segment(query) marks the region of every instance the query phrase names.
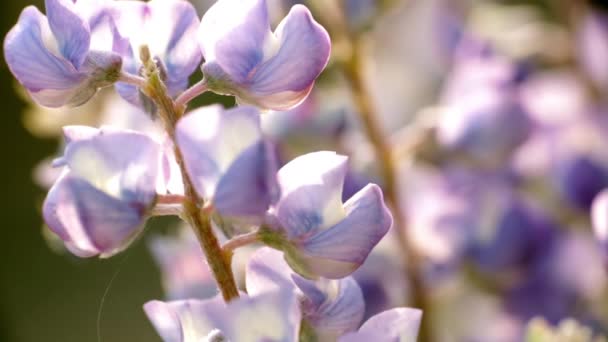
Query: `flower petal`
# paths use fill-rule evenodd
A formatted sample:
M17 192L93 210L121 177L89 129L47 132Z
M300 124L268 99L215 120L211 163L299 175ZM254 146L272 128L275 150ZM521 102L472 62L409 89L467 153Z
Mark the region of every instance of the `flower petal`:
M356 270L365 260L373 248L389 230L393 221L390 212L384 203L381 189L376 184L369 184L345 203L346 218L335 225L308 238L294 249L295 253L287 254L288 261L302 263L314 273L330 279L338 279L350 274Z
M151 52L161 59L166 67L167 75L169 79L168 83L178 83L183 87L188 78L197 68L201 60L201 51L194 43L200 23L195 9L189 2L181 0L154 0L148 2L149 14L147 25L151 30L146 33L149 37L149 45Z
M71 172L80 177L107 194L126 201L146 207L151 204L156 194L156 188L158 169L160 164L161 150L158 144L146 135L130 131L110 131L106 129L101 129L100 134L89 139L77 140L67 146L64 159Z
M45 0L46 11L50 28L57 41L59 50L63 57L70 61L77 70L83 63L89 50L90 42L90 29L87 21L76 13L75 5L73 1L67 0Z
M305 234L330 227L344 218L344 211L341 200L343 183L347 168L347 157L339 155L334 152L323 151L304 155L296 158L281 168L278 173L278 180L281 191L281 197L276 208L276 214L289 239L297 238Z
M224 309L218 306L208 306L204 308L206 315L229 341L252 341L287 342L296 341L299 333L300 315L297 298L291 290L277 292L266 293L253 297L242 297L229 303Z
M73 253L82 257L88 257L98 254L110 255L121 251L137 234L141 230L144 219L145 209L136 205L114 198L95 188L90 184L68 172L61 177L54 185L49 192L43 206L43 214L46 222L52 231L62 238Z
M397 308L388 310L374 316L364 323L357 333L346 335L339 339L339 342L349 342L382 341L416 342L423 311L417 309L405 308Z
M48 25L43 15L34 7L30 6L23 11L15 27L7 34L4 45L5 58L10 69L20 83L26 87L33 95L41 91L48 90L56 92L70 91L81 83L87 76L83 73L78 72L70 62L54 55L47 49L42 38L43 30L48 30ZM38 96L37 100L43 105L57 107L62 105L51 99L45 101L45 96Z
M262 140L259 113L254 107L240 107L224 111L220 106L211 106L194 111L178 122L176 132L177 142L183 154L187 170L199 195L212 200L219 211L226 214L244 215L263 214L267 209L271 199L272 181L270 177L273 161L270 159L268 149Z
M201 21L199 32L199 41L206 63L210 62L215 63L230 77L231 81L240 84L247 82L251 74L260 63L264 60L265 54L264 50L271 36L266 0L223 0L217 2L206 12Z
M295 5L285 19L280 23L275 32L277 39L281 42L277 53L260 66L256 71L252 81L251 92L255 97L260 97L259 101L266 107L276 109L288 109L300 103L308 94L315 80L328 63L331 46L330 39L327 31L314 20L310 12L305 6Z
M608 190L604 190L597 195L593 202L591 209L591 216L595 235L600 244L601 249L604 257L604 261L607 266L608 264Z

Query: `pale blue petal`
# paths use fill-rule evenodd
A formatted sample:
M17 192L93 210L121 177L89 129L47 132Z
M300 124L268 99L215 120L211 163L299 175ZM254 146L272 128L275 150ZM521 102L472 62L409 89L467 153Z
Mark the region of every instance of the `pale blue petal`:
M410 308L397 308L385 311L374 316L365 322L357 333L348 334L340 338L338 342L362 342L375 341L398 342L416 342L420 324L422 317L422 311Z
M83 64L90 46L90 29L87 20L81 17L75 10L75 4L69 0L45 0L46 12L48 19L49 25L57 41L60 53L77 69Z

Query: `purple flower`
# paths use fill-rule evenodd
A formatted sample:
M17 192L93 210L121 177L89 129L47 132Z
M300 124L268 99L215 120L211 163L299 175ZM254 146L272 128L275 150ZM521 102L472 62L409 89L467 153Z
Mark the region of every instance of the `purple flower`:
M204 299L209 298L217 294L217 287L208 265L204 262L205 258L197 239L191 229L184 228L179 230L179 235L173 237L156 236L150 243L150 248L155 259L160 267L161 271L164 289L169 299L174 300L194 298Z
M254 296L283 289L290 289L298 295L303 321L314 330L314 334L321 340L333 340L346 333L356 331L363 317L365 305L361 291L355 280L349 277L338 280L319 279L315 281L308 280L293 273L287 264L281 257L281 252L268 248L261 248L251 258L246 270L246 281L248 294Z
M253 341L286 342L296 341L299 332L300 316L297 300L293 292L288 291L271 292L252 297L242 297L225 304L218 297L208 300L190 300L170 302L151 301L145 304L144 309L164 342L171 342L216 341L208 337L214 336L230 341Z
M45 0L47 17L32 5L24 9L15 27L7 34L4 44L5 59L11 71L36 102L46 107L59 107L65 105L77 106L85 103L102 87L109 86L118 80L122 62L120 56L108 50L94 50L96 40L92 39L92 28L89 22L100 21L102 11L93 11L91 7L65 0ZM86 15L95 15L90 18Z
M109 256L121 251L134 239L142 228L149 210L154 204L156 195L157 171L161 156L160 146L146 135L129 131L119 131L108 129L97 130L87 127L72 127L66 131L67 146L64 155L54 163L58 166L64 166L63 173L50 190L43 206L44 219L52 231L64 241L68 249L78 256L87 257L96 255Z
M385 311L372 317L363 324L358 332L345 335L338 340L338 342L356 342L379 341L386 341L403 342L416 341L423 312L417 309L405 308L396 308Z
M202 19L199 34L199 41L205 60L203 71L211 90L219 93L234 95L242 102L256 105L263 108L278 110L284 110L295 106L304 100L312 89L315 80L327 64L330 53L330 39L325 29L315 22L307 8L301 5L294 6L273 33L270 28L268 11L265 0L220 0L209 9Z
M275 195L276 190L275 163L268 145L262 137L259 113L254 107L241 107L225 110L219 106L210 106L193 111L178 122L176 130L177 143L183 154L187 171L199 195L212 203L214 207L221 215L261 221Z
M608 190L604 190L597 195L593 202L591 212L591 216L595 235L600 244L600 246L604 259L604 263L608 268Z
M347 169L347 157L324 151L301 156L291 161L278 172L278 179L281 190L281 197L273 209L271 228L262 232L262 240L270 246L283 250L286 260L294 270L305 277L314 279L318 276L334 279L342 278L352 273L362 264L372 249L388 231L392 224L392 217L384 203L381 189L376 184L368 184L343 204L341 199L344 179Z
M502 161L516 148L528 138L531 122L518 97L518 85L521 72L517 66L501 57L487 47L477 43L467 42L463 44L461 53L457 58L455 67L444 91L442 103L445 107L438 128L438 139L441 144L449 149L464 153L476 160L493 165Z
M189 77L197 68L201 59L201 54L196 44L196 33L199 26L199 19L195 9L189 2L182 0L153 0L148 2L136 1L118 1L114 3L119 36L127 42L118 48L124 59L123 69L132 74L138 74L141 66L139 54L139 48L143 45L148 46L152 56L159 65L163 73L164 79L170 94L174 96L187 87ZM143 106L143 100L136 86L120 83L116 86L118 91L127 101L139 106Z

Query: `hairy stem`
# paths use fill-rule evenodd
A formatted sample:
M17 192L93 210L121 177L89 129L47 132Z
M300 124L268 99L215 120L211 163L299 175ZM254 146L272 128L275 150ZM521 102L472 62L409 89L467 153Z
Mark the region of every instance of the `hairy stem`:
M185 107L193 99L207 91L208 89L207 81L203 77L203 79L192 86L185 91L180 95L178 97L175 101L175 106L178 108Z
M352 47L352 53L349 59L344 62L343 69L346 77L351 87L358 111L359 116L367 137L372 145L379 164L381 175L384 182L384 189L386 198L393 213L394 221L394 226L393 230L405 255L405 272L410 288L413 305L425 312L429 307L429 301L421 277L419 256L414 250L407 234L406 217L403 204L400 200L398 191L397 168L392 150L385 133L382 129L370 97L366 87L364 78L362 74L361 52L361 42L356 39L351 39ZM419 342L431 341L428 319L423 319L420 330Z
M255 231L234 237L225 243L221 248L227 253L232 252L238 248L248 245L252 244L259 241L259 231L255 229Z
M193 228L205 255L208 264L212 272L224 299L226 302L239 297L238 291L232 270L230 254L223 251L212 229L210 218L207 212L203 210L204 204L195 191L193 184L187 172L182 154L176 142L175 135L175 127L179 119L183 114L184 106L177 106L169 96L166 88L154 63L149 57L149 51L142 51L141 55L144 66L144 71L147 81L142 91L153 100L158 107L160 116L165 126L167 133L173 142L175 156L181 171L185 195L182 203L184 217Z

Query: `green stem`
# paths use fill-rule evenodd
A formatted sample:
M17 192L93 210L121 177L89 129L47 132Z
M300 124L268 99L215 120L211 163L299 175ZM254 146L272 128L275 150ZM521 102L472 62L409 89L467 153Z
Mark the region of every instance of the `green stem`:
M215 278L223 297L226 302L239 297L238 291L231 267L231 253L224 253L212 229L209 213L204 209L204 203L198 196L191 180L186 170L184 159L175 139L175 129L177 122L183 115L184 106L177 106L169 96L166 88L154 63L149 57L149 51L142 51L141 55L147 82L142 91L153 100L158 107L160 116L163 121L167 132L173 143L175 156L181 171L185 194L183 202L184 217L193 228L205 255L208 264Z

